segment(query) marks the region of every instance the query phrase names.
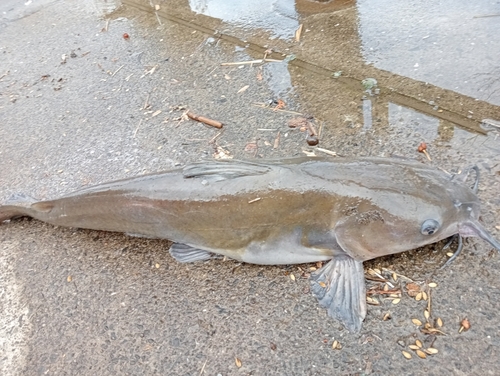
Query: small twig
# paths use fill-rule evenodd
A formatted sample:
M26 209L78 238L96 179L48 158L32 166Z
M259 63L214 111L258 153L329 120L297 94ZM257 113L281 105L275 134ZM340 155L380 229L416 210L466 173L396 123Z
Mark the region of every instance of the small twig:
M221 130L218 134L213 137L209 142L209 144L215 143L215 142L224 132L224 130Z
M276 149L278 148L280 140L280 132L279 130L275 139L273 148Z
M482 18L495 17L499 17L500 15L500 14L486 14L488 15L483 15L473 16L473 18Z
M135 138L139 128L142 122L142 119L141 119L135 131L134 130L133 138Z
M303 115L303 114L298 112L286 110L272 108L261 103L254 103L251 105L258 107L267 109L271 110L275 112L280 112L292 114L297 115Z
M146 100L141 110L145 110L146 109L149 107L149 103L148 103L150 95L149 92L146 99Z
M367 295L381 295L388 294L386 295L395 294L401 294L401 290L399 289L388 290L386 291L378 289L370 289L367 291Z
M199 375L200 376L201 376L204 371L206 365L208 361L208 359L206 359L205 363L204 363Z
M103 30L106 32L108 31L108 29L110 20L109 17L106 21L106 22L105 26Z
M220 129L223 127L223 123L222 123L218 121L201 116L199 116L189 111L187 111L186 115L191 119L196 121L201 122L210 126Z
M266 62L281 62L284 60L270 59L265 58L263 59L254 60L250 61L234 62L221 63L221 66L225 66L242 65L248 65L257 64L261 63L262 64Z
M257 198L256 198L252 200L248 201L248 204L250 204L261 200L261 198L259 197Z
M429 317L431 313L431 291L429 288L427 293L428 295L427 305L427 309L429 313Z
M162 25L162 24L159 17L157 12L155 10L155 14L158 22L161 27Z
M309 131L311 136L316 136L317 138L318 134L314 126L311 122L307 121L307 124L306 122L308 129L309 127Z
M337 156L337 153L329 150L328 149L324 149L319 147L316 147L315 150L317 150L329 155L336 156Z
M111 76L115 76L116 73L121 70L124 66L125 65L123 65L119 67L115 72L111 74Z

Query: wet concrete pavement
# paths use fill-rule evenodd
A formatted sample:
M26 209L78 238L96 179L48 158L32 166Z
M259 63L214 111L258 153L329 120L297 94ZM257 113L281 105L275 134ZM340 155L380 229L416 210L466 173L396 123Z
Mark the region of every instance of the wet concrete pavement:
M482 174L479 196L483 203L482 222L499 239L500 144L496 122L500 120L498 68L499 38L486 29L476 28L474 51L457 55L457 43L442 44L442 60L462 58L463 64L443 64L428 71L422 61L433 62L431 50L419 44L422 60L415 61L404 42L369 39L378 34L370 23L384 16L367 10L367 2L327 4L273 2L267 12L250 12L241 20L211 13L207 3L181 1L159 2L156 16L147 1L128 0L125 7L108 17L100 17L93 2L50 1L22 4L2 2L0 25L0 203L18 191L41 199L52 198L92 184L166 169L193 161L224 157L252 159L295 156L323 152L307 145L305 132L287 126L296 113L272 110L279 99L285 101L285 110L313 116L320 135L320 147L346 156L407 156L449 170L478 164ZM480 240L468 240L464 252L450 268L438 270L447 257L439 245L365 263L365 268L386 268L417 281L437 282L432 292L432 318L442 317L445 336L424 336L410 319L423 319L427 302L417 301L404 294L399 305L378 297L382 304L370 307L361 333L351 335L326 316L310 293L307 279L300 276L312 265L264 267L220 260L188 265L177 264L168 254L168 242L133 238L120 234L55 227L23 218L0 226L0 283L2 315L0 330L1 374L123 374L220 375L307 374L496 374L499 364L499 256ZM225 123L224 132L182 118L185 108ZM418 338L440 352L422 360L408 348ZM268 48L273 48L272 58L289 62L224 65L220 64L261 59ZM457 19L440 14L441 36L453 30ZM370 95L360 82L373 77L378 83ZM427 143L432 163L416 150L422 141ZM469 17L496 14L494 3ZM467 316L473 327L459 335L460 321ZM266 17L272 22L284 18L279 28L266 26ZM300 41L295 41L295 28L304 24ZM342 350L332 350L334 339L342 343ZM414 357L407 361L400 351L411 351ZM498 23L498 17L472 19ZM406 29L400 18L393 29ZM389 46L394 54L387 56L382 52ZM470 64L480 55L482 64ZM343 71L336 79L331 73Z

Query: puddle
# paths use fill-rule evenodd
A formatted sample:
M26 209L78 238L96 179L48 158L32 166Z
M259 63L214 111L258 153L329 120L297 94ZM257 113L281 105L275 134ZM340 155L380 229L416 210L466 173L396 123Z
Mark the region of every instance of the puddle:
M97 11L98 14L102 16L108 15L116 10L122 5L120 0L87 0L90 9Z
M416 79L499 105L500 98L500 36L498 29L500 18L500 11L496 2L475 2L448 0L437 2L426 1L410 3L385 0L376 2L364 0L358 0L357 5L359 13L359 33L361 38L363 55L368 62L381 69Z
M272 1L262 0L231 1L219 0L206 1L204 0L189 0L189 6L193 12L219 19L228 24L249 29L261 28L269 31L272 38L280 38L289 39L294 37L295 30L299 27L298 16L293 1L285 0L276 0Z
M420 158L416 150L420 142L426 142L430 151L436 156L436 163L468 165L467 160L498 160L497 129L486 132L480 125L482 119L487 118L497 121L498 107L475 101L456 92L464 92L482 99L495 98L494 81L489 92L481 90L480 72L491 71L497 62L491 54L500 38L493 34L492 24L496 18L481 17L494 11L486 5L468 5L467 11L449 10L442 3L439 9L417 5L402 6L384 2L376 6L365 1L337 3L337 8L306 8L303 4L317 4L303 1L280 0L270 3L243 1L233 5L219 1L206 2L190 0L188 9L175 1L159 2L160 9L157 14L225 41L237 45L233 61L262 59L266 49L275 45L278 52L269 57L280 59L297 55L288 63L270 63L221 69L221 72L247 71L249 84L265 85L274 99L281 99L288 103L287 109L308 114L324 122L321 145L344 155L399 155ZM462 37L455 37L457 21L465 16L467 44ZM377 89L367 93L361 81L372 76L378 83ZM303 41L294 41L295 29L304 22ZM148 10L140 0L126 0L125 3L141 4L143 10ZM386 13L400 21L388 23ZM417 22L410 22L414 13L418 14ZM415 79L429 81L439 86L433 86ZM193 13L205 17L192 19ZM448 65L458 59L453 69ZM390 75L383 68L399 74ZM272 98L259 98L262 103Z

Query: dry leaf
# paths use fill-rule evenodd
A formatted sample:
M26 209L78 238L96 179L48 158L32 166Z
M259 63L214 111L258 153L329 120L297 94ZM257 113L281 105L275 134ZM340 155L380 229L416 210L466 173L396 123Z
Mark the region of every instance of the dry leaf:
M277 104L273 110L276 111L274 110L282 109L286 107L286 105L284 101L280 99L278 99L277 102Z
M423 346L422 342L420 340L416 340L415 344L420 348L424 347Z
M413 324L418 325L416 326L421 326L422 324L423 323L419 320L415 318L413 319L412 320Z
M437 287L437 283L433 282L432 282L427 285L432 288L433 288Z
M244 149L247 152L255 152L258 147L257 142L249 142L251 143L247 143Z
M409 345L409 348L412 350L418 350L421 348L416 345Z
M392 303L393 304L395 305L399 303L401 300L400 298L397 298L393 300Z
M416 294L415 299L415 300L419 301L422 300L423 295L422 292L420 292Z
M72 280L72 276L70 275L68 275L67 280L67 282L71 282Z
M294 281L296 280L294 274L292 273L290 273L290 278L293 282Z
M437 326L441 327L443 326L443 322L441 318L438 317L436 321Z
M408 283L407 285L406 283L406 287L408 295L412 297L416 297L416 296L420 291L420 287L418 284L414 283Z
M460 334L462 331L466 331L470 329L471 325L468 319L466 318L461 321L461 327L459 331Z
M323 288L327 287L325 286L327 285L323 282L321 280L318 284Z
M303 128L301 127L307 128L307 126L308 122L306 118L302 117L295 117L297 118L293 118L288 121L288 126L291 128Z
M438 349L430 347L431 348L429 348L425 350L428 354L433 355L438 353Z

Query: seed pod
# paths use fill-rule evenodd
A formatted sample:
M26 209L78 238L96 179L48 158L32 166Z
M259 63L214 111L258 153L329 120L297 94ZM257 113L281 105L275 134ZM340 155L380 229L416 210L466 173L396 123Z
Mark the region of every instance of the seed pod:
M424 351L420 350L417 350L416 353L420 358L425 359L427 356Z
M422 324L423 323L419 320L415 318L413 319L412 320L413 324L418 325L416 326L421 326Z
M408 352L406 351L402 351L403 356L407 359L411 359L412 357L412 355Z

